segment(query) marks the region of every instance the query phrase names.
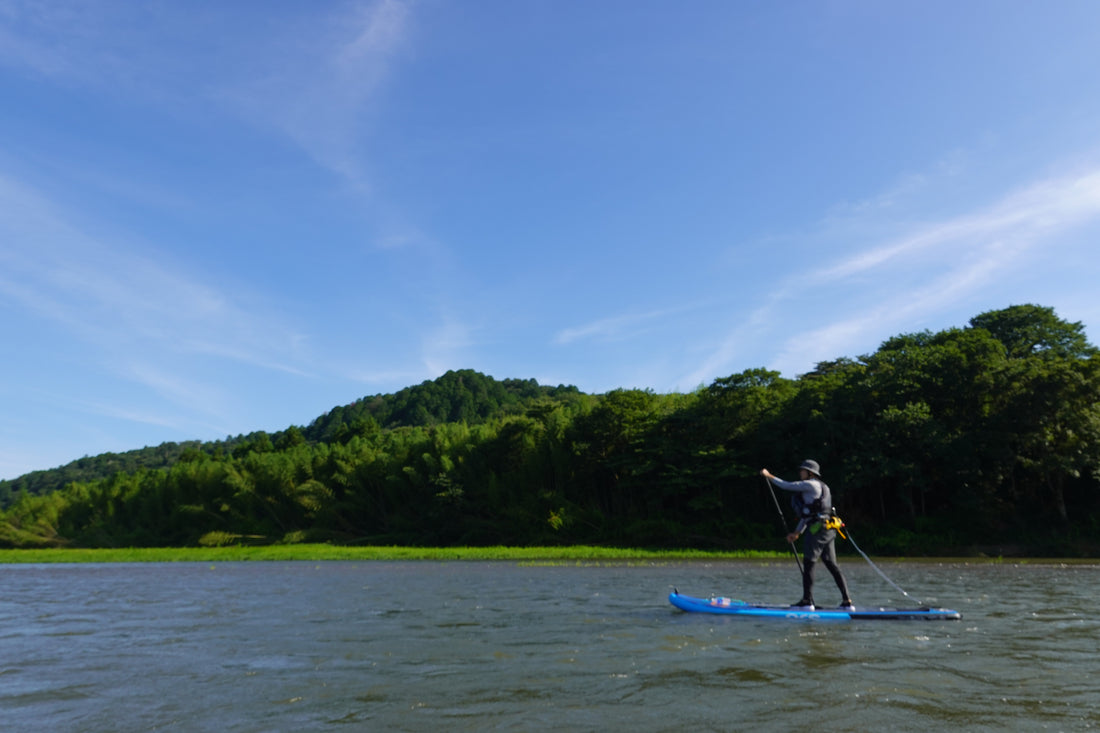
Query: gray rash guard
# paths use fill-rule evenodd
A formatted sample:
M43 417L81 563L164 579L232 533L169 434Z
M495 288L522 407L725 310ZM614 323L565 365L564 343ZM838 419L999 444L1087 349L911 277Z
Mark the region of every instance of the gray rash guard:
M802 505L805 509L800 513L799 522L795 530L799 535L803 532L809 520L816 517L816 512L806 513L816 500L822 499L822 512L828 512L831 507L831 497L827 486L819 479L814 478L806 480L792 481L787 481L777 478L771 478L771 482L780 489L799 493Z

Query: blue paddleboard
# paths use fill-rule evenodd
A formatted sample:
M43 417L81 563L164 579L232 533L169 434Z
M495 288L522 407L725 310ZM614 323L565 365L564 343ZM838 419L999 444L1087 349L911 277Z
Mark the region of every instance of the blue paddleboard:
M852 608L816 608L812 610L793 606L775 606L750 604L743 601L720 597L705 599L683 595L674 590L669 596L669 602L675 607L687 612L708 613L712 614L793 619L847 620L960 620L962 614L950 609L924 607L907 609L857 606Z

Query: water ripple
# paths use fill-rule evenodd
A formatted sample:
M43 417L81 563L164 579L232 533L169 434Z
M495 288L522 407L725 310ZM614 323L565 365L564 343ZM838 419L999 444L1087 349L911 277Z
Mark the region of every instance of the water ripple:
M1095 686L1100 628L1092 609L1097 566L879 563L886 572L925 599L963 611L963 621L823 624L682 614L664 600L671 584L695 595L719 594L775 603L799 588L788 563L751 562L535 567L504 563L288 563L4 566L0 610L0 700L7 730L137 731L159 729L242 731L361 729L550 730L795 729L812 719L816 727L840 730L1085 729L1100 721L1100 693ZM899 605L871 569L848 562L846 572L861 604Z

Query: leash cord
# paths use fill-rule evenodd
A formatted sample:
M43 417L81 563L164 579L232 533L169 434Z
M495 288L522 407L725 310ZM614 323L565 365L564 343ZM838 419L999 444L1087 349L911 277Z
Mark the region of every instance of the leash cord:
M850 529L847 530L847 538L859 553L875 571L895 589L908 599L913 600L919 605L925 605L911 598L909 594L886 575L868 556L858 545L852 536Z

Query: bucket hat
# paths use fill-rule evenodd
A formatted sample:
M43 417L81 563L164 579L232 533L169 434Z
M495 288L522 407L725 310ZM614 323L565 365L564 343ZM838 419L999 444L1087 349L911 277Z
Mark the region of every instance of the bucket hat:
M803 461L799 468L801 470L806 470L818 477L821 478L821 473L819 465L816 461L807 459Z

